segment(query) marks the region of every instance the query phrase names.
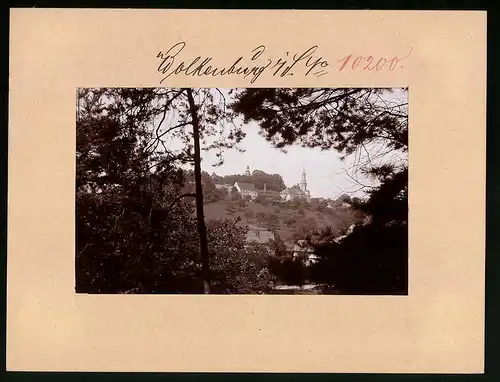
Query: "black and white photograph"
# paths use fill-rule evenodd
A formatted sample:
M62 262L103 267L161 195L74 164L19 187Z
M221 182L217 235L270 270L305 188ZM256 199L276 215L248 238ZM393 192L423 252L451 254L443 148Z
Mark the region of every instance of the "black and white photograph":
M345 295L408 295L408 88L126 88L104 87L76 89L76 229L75 258L76 292L84 294L212 294Z

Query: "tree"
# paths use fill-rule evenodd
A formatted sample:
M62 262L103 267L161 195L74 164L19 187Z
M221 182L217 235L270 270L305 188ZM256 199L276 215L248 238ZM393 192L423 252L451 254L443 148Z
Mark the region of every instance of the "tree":
M142 172L149 175L162 172L162 166L194 165L195 192L187 195L177 195L173 200L174 204L179 202L184 196L195 197L196 203L197 226L205 287L205 292L208 293L210 280L206 230L203 209L203 193L201 163L201 150L217 150L218 164L222 163L222 153L224 149L235 147L244 136L243 131L231 122L231 117L226 106L225 94L216 89L187 89L85 89L80 92L78 106L78 119L84 114L103 119L108 119L109 131L117 133L121 141L109 141L110 145L114 145L123 148L118 161L105 153L100 156L107 157L108 166L104 168L99 176L94 176L94 182L86 184L95 192L105 180L112 187L121 182L137 178L135 164L140 163ZM174 138L182 142L181 149L174 151L167 148L165 141ZM82 169L79 182L85 181L88 174ZM90 150L86 154L90 162L94 152ZM124 159L124 153L132 154L132 160ZM108 152L114 152L108 147Z
M218 189L214 187L212 190L208 191L208 192L204 190L203 194L204 198L204 203L209 203L216 202L221 200L228 199L228 194L227 190L223 189Z
M266 224L268 220L268 217L266 213L262 212L258 212L256 215L256 217L258 224Z
M286 245L282 238L281 238L279 234L275 234L273 239L270 243L270 247L274 257L279 258L284 258L288 255Z
M222 293L263 293L271 290L274 283L274 279L268 268L268 260L269 255L263 246L254 246L246 247L245 242L246 228L238 226L238 220L227 219L223 219L218 221L209 221L207 225L209 232L209 246L212 263L213 286L216 291Z
M353 239L338 244L333 241L326 247L324 258L339 259L337 277L332 276L328 282L345 291L369 292L371 288L379 293L405 293L407 289L407 196L408 170L406 157L408 146L408 125L407 100L397 100L397 91L406 95L407 90L369 89L357 88L309 89L305 88L291 89L239 89L231 106L235 113L242 116L244 124L254 120L260 127L262 135L276 147L282 149L294 144L325 150L333 149L340 153L344 160L354 157L353 163L348 174L369 197L362 203L351 201L355 207L370 215L372 223L350 235L367 246L351 244ZM386 272L373 272L374 277L355 278L358 287L338 273L345 269L344 274L351 274L349 270L355 269L361 275L366 275L358 264L375 264ZM376 184L368 187L359 176L372 179Z
M352 201L350 196L346 194L342 194L341 196L337 198L336 202L339 204L346 203L350 204Z
M284 222L286 226L290 228L295 226L296 222L296 219L292 217L288 218L284 221Z
M196 212L198 229L200 242L200 246L204 284L204 290L206 294L210 293L210 273L209 264L208 241L205 222L203 203L203 192L202 185L201 162L200 133L201 128L198 113L198 107L195 103L192 90L189 88L184 89L187 96L189 107L189 112L193 129L194 155L195 188L196 204Z
M292 236L293 240L304 240L302 239L309 240L316 233L317 229L317 222L313 219L304 219L299 222L294 228Z
M160 157L152 152L145 152L148 134L147 126L140 122L148 110L140 103L146 101L133 91L129 96L135 100L137 107L128 113L123 113L123 103L104 104L103 99L106 92L102 90L82 90L78 92L79 104L76 127L77 143L76 196L76 291L83 293L160 293L195 292L199 290L201 279L196 263L196 228L192 218L192 206L179 199L183 183L183 172L173 164L182 157ZM149 171L152 164L157 168L155 172Z
M231 189L231 192L230 197L231 201L235 201L242 200L241 194L238 192L237 188L233 186Z
M408 144L407 127L407 102L388 102L384 96L392 90L387 89L359 88L270 88L266 89L250 88L239 90L232 105L234 111L243 116L245 122L256 121L261 126L263 135L277 147L282 148L298 142L307 147L319 147L327 150L332 148L344 154L352 154L365 145L379 140L392 150L405 150Z
M334 236L334 232L332 227L330 226L325 226L327 227L323 227L320 231L319 234L321 238L329 240Z
M272 264L272 272L281 283L291 285L296 285L301 286L305 284L307 277L307 270L302 259L294 259L289 257L282 259L276 259Z
M268 174L260 170L254 170L250 176L239 174L220 176L217 177L217 182L222 183L229 184L233 184L237 182L253 183L257 189L263 190L265 184L266 190L279 192L285 189L286 187L282 178L280 174Z
M279 224L280 220L277 215L273 214L269 214L265 216L266 224L266 225L269 230L271 230L277 226Z
M323 241L315 245L315 253L321 259L311 267L312 278L318 283L324 283L338 292L345 294L407 294L407 279L408 265L406 256L402 256L408 244L406 228L402 225L395 225L388 227L383 227L375 225L367 225L355 228L354 232L340 243L334 241L327 238Z

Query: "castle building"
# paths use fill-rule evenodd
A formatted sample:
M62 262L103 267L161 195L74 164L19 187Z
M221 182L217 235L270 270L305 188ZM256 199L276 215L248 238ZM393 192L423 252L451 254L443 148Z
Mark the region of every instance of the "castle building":
M245 174L243 175L247 176L251 176L250 170L248 165L246 168Z

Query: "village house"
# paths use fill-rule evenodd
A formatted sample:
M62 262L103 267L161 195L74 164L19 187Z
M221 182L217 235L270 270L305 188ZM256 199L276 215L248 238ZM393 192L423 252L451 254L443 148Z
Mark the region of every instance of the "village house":
M227 184L215 184L215 188L219 190L225 190L229 193L230 193L233 187L233 185Z
M310 199L309 195L300 189L296 187L289 187L291 188L287 188L280 193L281 198L285 201L291 201L298 200L309 201Z
M259 192L255 187L254 183L236 182L234 186L242 197L248 196L252 199L258 198Z
M315 251L311 244L304 240L297 240L291 247L291 252L294 259L303 258L306 266L310 266L318 261L318 257L315 253Z
M267 185L265 182L264 185L263 190L258 190L258 194L260 198L261 197L270 201L275 200L281 200L280 194L278 191L268 190L267 189Z
M253 243L264 244L270 241L275 239L274 233L262 227L254 225L248 225L248 229L246 239L246 243Z
M273 201L281 201L282 198L281 197L279 192L275 191L261 191L260 193L259 191L259 196L265 198L266 200Z
M248 247L252 245L259 244L267 244L271 241L275 239L274 233L262 227L253 225L248 225L247 227L248 229L245 241L245 247ZM266 246L268 254L271 255L273 254L273 250L270 246Z

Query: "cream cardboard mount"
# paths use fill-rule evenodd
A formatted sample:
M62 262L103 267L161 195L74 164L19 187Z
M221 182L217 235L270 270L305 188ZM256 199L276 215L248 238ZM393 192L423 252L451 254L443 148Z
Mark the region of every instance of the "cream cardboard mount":
M83 9L11 9L9 142L7 340L7 370L50 371L244 371L413 373L483 373L484 308L486 12L320 11L103 10ZM158 87L409 87L409 296L363 296L75 295L75 91L81 87ZM206 58L212 59L197 69Z

